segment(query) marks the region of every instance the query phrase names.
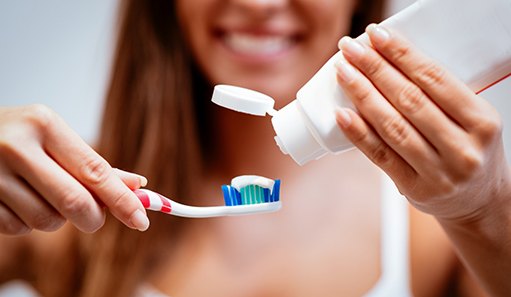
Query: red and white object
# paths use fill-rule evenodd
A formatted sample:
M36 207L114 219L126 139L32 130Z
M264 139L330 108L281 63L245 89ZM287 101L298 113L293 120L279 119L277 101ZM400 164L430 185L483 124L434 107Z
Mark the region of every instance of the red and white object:
M147 209L177 216L193 218L201 218L225 216L247 215L248 214L265 213L278 211L281 207L281 201L275 202L255 204L231 206L213 206L201 207L185 205L174 201L150 190L144 189L138 189L133 191L140 200L145 208Z

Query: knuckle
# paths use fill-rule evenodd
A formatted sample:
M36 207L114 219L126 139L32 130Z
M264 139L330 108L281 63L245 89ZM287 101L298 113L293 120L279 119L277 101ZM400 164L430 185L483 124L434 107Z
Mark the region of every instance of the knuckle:
M5 137L0 138L0 155L2 156L15 157L15 156L19 157L19 151L17 145L10 140L8 136L4 135Z
M480 153L479 153L474 150L467 149L463 149L459 154L460 158L460 165L459 163L460 170L460 174L461 172L464 179L469 177L480 168L483 166L483 159Z
M126 212L122 214L127 220L131 214L132 210L128 210L127 206L125 205L129 205L129 201L131 201L131 197L129 192L127 191L123 191L123 192L119 194L113 199L111 203L111 207L112 209L121 210L121 211L125 208Z
M374 77L378 75L384 67L384 63L382 59L380 58L371 58L366 61L366 64L364 68L364 71L367 76Z
M89 208L89 205L87 200L87 196L82 193L78 191L71 191L65 195L61 201L60 209L64 216L73 218L81 216L88 212Z
M383 167L386 163L387 165L391 159L391 156L390 149L387 145L382 142L381 142L373 148L370 153L368 157L376 164L377 164Z
M350 132L350 136L349 134L350 140L351 142L357 146L363 146L367 145L367 141L369 137L369 133L368 129L352 129L354 130L349 130Z
M9 235L23 235L29 233L32 229L18 219L7 219L9 220L4 220L0 221L0 230L2 230L2 233Z
M445 70L441 67L433 63L424 63L419 66L415 72L415 80L421 85L432 87L439 84L442 84L445 78L446 74Z
M497 115L492 117L488 117L479 120L475 129L478 136L485 142L491 141L502 134L503 126L501 116Z
M355 104L362 104L370 100L372 93L370 89L365 87L359 82L354 82L353 81L351 87L353 91L351 92L352 96L351 97L355 102Z
M403 118L399 117L393 117L383 122L382 127L382 137L387 140L390 144L401 145L406 142L410 134L409 127Z
M50 108L45 105L41 104L34 104L27 107L25 111L25 118L35 127L41 131L45 131L53 122L56 117L55 112Z
M31 163L31 157L30 152L29 145L15 135L4 135L0 139L0 159L4 160L6 163L0 164L10 166L13 164L26 164Z
M425 100L424 95L421 90L421 89L416 86L412 84L408 84L408 85L402 88L398 94L397 99L397 107L403 112L408 114L412 114L416 113L422 109L425 104Z
M402 62L406 63L406 61L410 55L411 49L409 46L397 46L396 48L395 46L391 54L391 59L394 61L399 63Z
M85 159L81 166L80 170L80 174L84 183L90 186L98 186L106 182L109 177L111 173L111 168L106 161L99 157L91 155L91 156L85 158Z
M54 231L60 228L65 223L65 219L63 218L59 215L55 213L44 213L42 212L37 214L27 223L34 229L50 232L48 231Z

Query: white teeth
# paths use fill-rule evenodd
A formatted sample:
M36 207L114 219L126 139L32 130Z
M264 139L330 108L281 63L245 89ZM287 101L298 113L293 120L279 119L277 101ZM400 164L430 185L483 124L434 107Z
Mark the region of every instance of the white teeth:
M275 54L284 50L290 47L291 41L289 37L277 36L258 36L246 34L234 33L229 33L231 34L226 34L224 39L227 46L233 50L242 54L253 55L262 55Z

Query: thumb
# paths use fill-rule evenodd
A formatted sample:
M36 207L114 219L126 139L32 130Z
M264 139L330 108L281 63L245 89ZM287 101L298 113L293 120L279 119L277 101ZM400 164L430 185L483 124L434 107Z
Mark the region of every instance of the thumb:
M132 190L138 189L146 186L148 182L146 178L144 176L130 172L126 171L116 168L114 168L114 174L118 176L128 187Z

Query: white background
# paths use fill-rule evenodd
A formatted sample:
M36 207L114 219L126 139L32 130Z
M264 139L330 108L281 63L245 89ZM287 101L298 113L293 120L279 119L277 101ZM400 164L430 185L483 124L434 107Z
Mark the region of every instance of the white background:
M109 77L111 54L113 48L116 22L116 11L118 0L88 0L80 1L58 0L0 0L0 105L19 105L31 103L44 103L59 113L83 137L88 141L94 141L102 106L102 100Z
M102 101L108 79L115 33L117 0L94 0L80 1L58 0L20 0L14 1L0 0L0 105L19 105L31 103L43 103L56 110L86 141L93 142L95 138L102 106ZM511 157L511 117L508 112L511 108L508 98L511 92L511 78L482 94L499 109L504 119L504 138L508 154ZM395 12L411 3L411 0L394 0L389 7L389 12Z

